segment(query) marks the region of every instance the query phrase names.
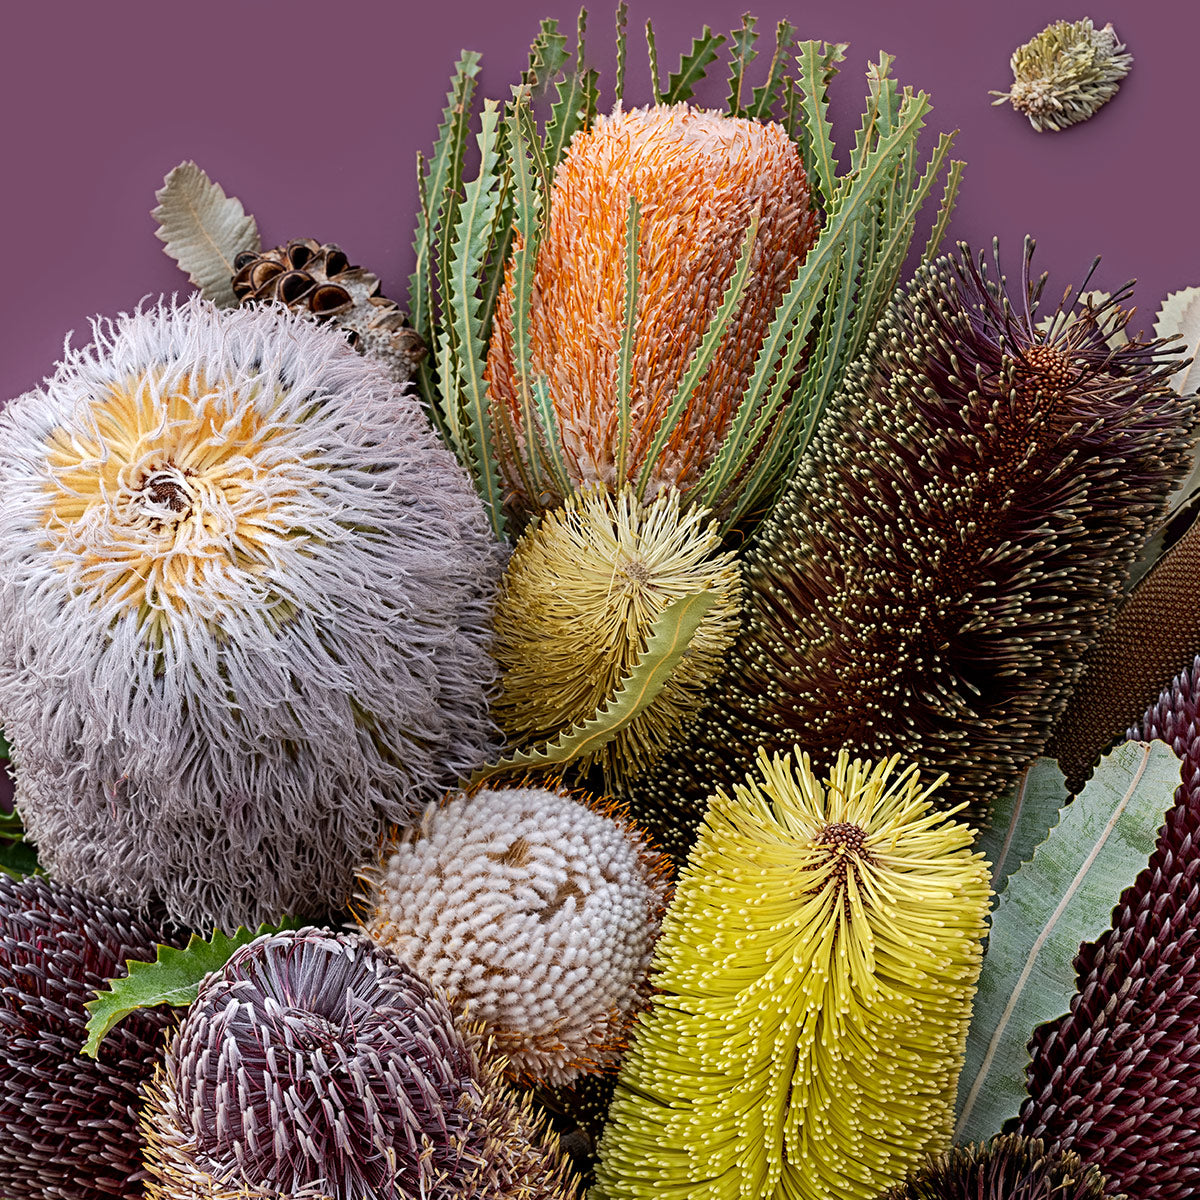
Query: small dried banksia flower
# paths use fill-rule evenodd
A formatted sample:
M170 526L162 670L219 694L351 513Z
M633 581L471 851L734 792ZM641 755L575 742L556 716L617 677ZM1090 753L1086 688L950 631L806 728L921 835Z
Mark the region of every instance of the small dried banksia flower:
M1073 1150L1100 1167L1115 1188L1141 1200L1184 1200L1200 1193L1200 660L1198 656L1147 712L1136 737L1167 741L1183 759L1182 781L1149 862L1115 908L1112 927L1095 943L1083 947L1077 960L1078 986L1069 1014L1035 1032L1028 1076L1030 1099L1021 1111L1021 1131Z
M521 537L503 578L496 610L494 654L504 673L494 714L510 739L520 744L542 742L591 717L635 666L646 647L654 622L672 602L698 592L715 591L718 602L705 614L683 659L657 698L619 736L582 761L601 763L610 779L623 780L647 769L696 707L706 685L717 676L738 628L740 585L734 553L720 551L720 534L704 509L681 511L679 494L670 490L643 507L628 486L615 496L598 487L572 496Z
M545 374L561 434L568 476L579 487L599 481L613 489L638 476L661 420L732 274L743 236L757 206L762 214L751 261L752 278L709 369L690 398L684 415L652 466L647 497L673 485L687 495L720 447L778 303L818 233L806 176L796 148L781 125L725 116L680 104L615 112L574 137L554 176L547 225L537 249L530 330L532 374ZM632 393L632 435L626 475L617 479L619 359L624 309L626 221L631 196L642 211ZM486 371L491 395L519 427L520 408L514 367L512 269L496 308ZM519 509L545 508L544 499L527 494L504 437L496 439L502 469Z
M1015 83L1007 93L991 92L999 98L993 104L1010 102L1016 110L1026 115L1035 131L1057 131L1089 118L1116 94L1121 80L1127 75L1134 61L1118 38L1111 23L1097 30L1088 17L1075 22L1056 21L1014 52L1010 61Z
M619 1060L633 1016L647 999L650 960L669 892L667 863L619 811L601 811L565 792L526 785L451 795L443 804L429 806L421 823L403 832L397 844L386 849L382 864L368 873L365 929L481 1025L515 1070L532 1079L561 1085L582 1072L610 1067Z
M653 1005L636 1027L600 1147L598 1194L606 1200L648 1200L668 1194L715 1200L752 1196L765 1200L871 1200L925 1156L948 1145L990 894L987 863L971 850L972 830L935 810L913 767L898 771L896 758L871 765L840 756L825 782L817 781L806 755L766 758L744 782L715 795L665 921L655 960Z
M1048 1151L1039 1140L1010 1135L995 1137L985 1145L955 1146L913 1172L905 1183L887 1192L881 1200L1110 1200L1102 1173L1070 1152Z
M333 331L276 307L221 311L195 299L96 324L94 345L70 353L46 386L16 399L0 413L0 711L21 768L15 803L49 873L136 908L159 903L181 926L234 928L343 906L354 888L354 871L390 823L401 822L490 755L493 740L486 709L496 670L487 650L500 557L472 484L431 428L419 404Z
M236 951L223 970L207 977L172 1042L164 1064L149 1087L145 1119L149 1200L457 1200L568 1200L572 1184L553 1139L502 1084L498 1067L482 1064L475 1044L456 1029L446 1003L392 956L360 935L310 929L265 936Z
M153 960L163 933L124 911L36 875L17 881L0 874L0 1193L8 1200L98 1200L103 1197L135 1198L142 1195L141 1138L138 1127L139 1092L162 1052L165 1032L173 1019L168 1009L142 1009L125 1019L101 1043L98 1059L81 1056L89 1014L83 1005L111 978L125 975L127 960Z

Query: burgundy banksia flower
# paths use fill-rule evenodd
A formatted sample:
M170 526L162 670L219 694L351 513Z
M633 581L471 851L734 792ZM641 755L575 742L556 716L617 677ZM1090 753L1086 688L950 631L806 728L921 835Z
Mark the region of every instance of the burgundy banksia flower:
M1047 1150L1040 1141L1012 1135L993 1138L988 1144L953 1147L911 1174L905 1183L888 1191L881 1200L1109 1200L1102 1174L1072 1153Z
M1096 942L1083 948L1077 961L1078 989L1068 1015L1036 1032L1028 1077L1030 1097L1021 1113L1021 1131L1073 1150L1103 1169L1115 1188L1143 1200L1184 1200L1200 1192L1200 660L1198 656L1147 712L1136 737L1166 740L1183 759L1182 781L1148 865L1120 898L1111 929Z
M152 960L163 933L122 910L96 900L76 889L31 876L18 881L0 874L0 1193L8 1200L91 1200L102 1197L134 1198L142 1195L141 1138L138 1129L139 1091L161 1053L164 1031L172 1019L168 1009L144 1009L126 1018L102 1042L97 1060L81 1056L88 1014L83 1006L108 979L124 975L126 960Z
M235 952L224 969L205 980L149 1090L146 1116L148 1200L318 1200L514 1200L563 1200L572 1194L570 1178L551 1135L502 1084L499 1065L481 1058L479 1044L456 1029L447 1004L396 959L361 935L309 929L264 936Z
M1042 749L1082 667L1083 655L1120 598L1128 569L1186 464L1197 412L1196 397L1178 397L1169 384L1179 362L1158 342L1110 346L1105 335L1128 318L1112 300L1039 330L1041 282L1030 280L1027 250L1020 295L1014 300L965 252L923 268L893 301L829 410L796 476L757 536L744 561L745 625L687 749L665 758L651 791L667 806L698 777L706 790L745 769L759 743L773 750L796 743L824 768L842 746L871 759L899 752L929 773L951 775L941 803L969 802L980 816Z

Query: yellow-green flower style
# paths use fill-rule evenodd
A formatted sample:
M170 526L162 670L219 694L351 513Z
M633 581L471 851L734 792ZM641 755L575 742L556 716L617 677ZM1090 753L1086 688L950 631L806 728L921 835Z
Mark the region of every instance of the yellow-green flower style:
M609 1200L671 1196L673 1200L857 1200L871 1200L949 1140L954 1096L980 962L989 892L986 862L971 850L972 831L934 808L915 768L897 770L897 757L870 765L841 753L824 783L814 777L807 756L759 756L758 770L730 795L717 791L668 913L655 956L657 996L636 1029L601 1146L597 1196Z

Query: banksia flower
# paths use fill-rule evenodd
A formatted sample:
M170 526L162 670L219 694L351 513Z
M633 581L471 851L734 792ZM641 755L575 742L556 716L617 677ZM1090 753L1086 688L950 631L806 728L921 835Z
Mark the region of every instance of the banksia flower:
M138 1128L139 1090L154 1068L171 1016L167 1009L143 1009L124 1020L102 1043L97 1060L81 1056L89 1014L83 1006L110 978L124 976L126 960L153 960L162 931L79 891L33 875L17 881L0 874L0 1131L0 1193L10 1200L97 1200L102 1197L136 1198L142 1195L141 1138Z
M992 92L998 105L1007 101L1028 118L1035 131L1057 131L1087 119L1114 96L1134 61L1115 33L1111 23L1097 30L1089 18L1074 22L1056 21L1014 52L1010 61L1015 83L1008 93Z
M547 223L536 254L530 321L531 371L546 376L561 436L567 474L578 487L599 481L614 490L639 473L672 397L733 273L743 236L755 210L762 211L751 262L752 279L712 364L688 401L686 411L651 467L647 496L673 485L686 495L719 449L775 310L817 234L808 185L798 152L783 127L678 105L614 112L575 136L553 179ZM632 387L632 433L625 475L618 479L619 356L624 314L626 220L631 197L642 211ZM486 375L495 406L520 427L520 407L514 362L512 268L496 307ZM545 498L528 495L506 439L496 439L502 470L520 509L546 508Z
M490 607L500 566L479 500L453 457L441 446L417 403L333 331L273 307L221 312L196 299L96 325L94 345L71 353L44 387L12 401L0 415L0 711L21 768L16 805L49 873L135 907L159 905L183 926L231 928L342 906L353 890L355 869L391 822L402 822L491 752L487 702L495 671L488 653Z
M952 1148L912 1173L906 1183L887 1192L882 1200L1063 1200L1110 1200L1102 1174L1072 1153L1046 1150L1040 1141L1013 1135L995 1137L986 1144Z
M716 793L664 923L656 956L652 1007L636 1026L599 1152L598 1194L607 1200L686 1194L692 1200L748 1196L797 1200L871 1200L926 1155L947 1146L989 903L988 864L971 850L972 830L934 811L913 767L897 771L895 759L869 765L840 754L826 782L817 782L806 756L766 758L745 782Z
M603 812L562 792L540 787L514 787L452 795L443 805L430 805L420 823L403 832L377 869L368 872L366 931L478 1021L517 1072L553 1084L567 1083L581 1071L601 1069L617 1063L635 1012L646 1002L651 955L669 890L666 863L619 811Z
M744 768L759 744L776 749L796 743L824 765L845 745L872 758L900 751L923 768L951 776L942 803L970 802L979 817L1043 748L1082 668L1085 652L1118 604L1130 565L1187 463L1196 420L1196 397L1180 398L1168 383L1178 364L1158 342L1109 346L1104 330L1129 318L1110 302L1039 332L1035 309L1040 289L1024 274L1024 295L1014 302L965 255L924 267L896 297L823 420L808 454L744 558L744 626L685 752L670 753L644 791L665 806L694 791L692 778L726 780Z
M474 1044L457 1031L445 1002L400 963L362 936L310 929L262 937L235 952L223 970L206 978L150 1087L145 1119L149 1200L318 1200L565 1200L572 1195L570 1178L554 1143L528 1109L502 1085L498 1065L484 1066Z
M505 573L496 610L494 654L503 671L495 715L511 740L522 744L542 742L591 717L637 663L645 648L654 622L672 602L697 592L714 591L718 600L702 620L684 658L655 700L618 737L582 761L601 763L610 779L633 777L653 762L697 705L706 685L719 673L725 653L736 635L740 594L739 577L733 552L720 552L720 534L703 509L680 510L679 494L670 490L643 508L628 486L615 496L598 488L574 495L521 538Z
M1028 1076L1030 1097L1021 1114L1021 1131L1075 1151L1101 1168L1114 1188L1140 1200L1185 1200L1200 1192L1200 660L1198 656L1147 712L1137 737L1168 741L1183 760L1182 782L1149 862L1114 910L1112 928L1094 944L1083 947L1076 963L1079 974L1077 993L1066 1016L1036 1031Z

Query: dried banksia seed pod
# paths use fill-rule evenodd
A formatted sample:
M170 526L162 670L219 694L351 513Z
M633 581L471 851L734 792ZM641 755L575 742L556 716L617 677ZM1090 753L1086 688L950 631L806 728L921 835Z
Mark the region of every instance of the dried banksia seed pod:
M696 777L722 782L746 767L758 745L781 749L797 743L823 765L844 745L871 757L900 752L927 770L950 774L942 803L970 802L980 817L1042 750L1082 668L1085 653L1118 604L1131 562L1188 462L1197 414L1197 397L1179 397L1169 384L1179 362L1158 342L1109 346L1104 331L1129 318L1113 300L1038 330L1037 300L1045 281L1031 282L1027 250L1021 295L1015 301L966 254L924 267L897 295L825 416L809 451L743 560L744 624L705 714L689 737L688 753L669 753L647 794L676 809Z
M354 887L354 872L390 823L403 821L491 753L487 701L496 670L486 648L499 560L480 502L463 471L439 442L418 403L334 332L276 307L221 311L197 299L96 324L94 345L70 353L46 385L13 401L0 414L0 710L21 771L15 803L49 873L136 908L160 902L171 917L189 928L249 926L344 905Z
M472 1039L458 1031L444 1001L392 956L360 935L309 929L262 937L235 952L223 970L205 979L150 1086L145 1116L147 1200L463 1200L569 1200L572 1182L553 1138L503 1084L498 1066L484 1064Z
M396 383L407 383L428 351L399 305L382 295L380 280L365 268L351 264L340 247L306 238L264 251L249 250L239 253L234 261L233 292L241 304L277 301L295 310L335 323L358 349L383 361Z
M403 832L398 843L385 849L382 864L367 873L366 931L478 1021L515 1070L535 1080L561 1085L582 1072L614 1066L624 1048L629 1025L648 995L647 975L669 888L666 862L618 810L601 811L567 793L542 787L517 787L453 794L443 804L429 806L421 823Z
M553 179L547 224L537 250L530 320L531 370L547 377L569 476L579 486L599 481L614 489L638 475L668 405L733 273L742 239L756 207L762 208L751 264L752 278L711 365L689 400L684 415L652 466L647 497L671 485L688 494L720 447L778 302L818 233L799 153L782 126L676 105L614 112L575 136ZM632 435L625 477L617 479L619 360L624 312L626 222L631 196L642 212L638 260L638 290L632 386ZM512 268L497 304L486 375L494 403L521 424L514 365ZM546 507L544 499L524 494L523 481L504 438L497 439L502 469L520 509Z
M683 660L659 695L619 736L583 761L601 763L610 779L633 777L652 763L696 706L705 687L717 674L737 632L740 586L734 553L721 551L718 529L702 508L681 512L679 494L672 489L643 507L628 486L615 496L598 487L571 496L563 506L544 515L520 540L503 577L496 610L494 654L503 672L495 716L510 738L521 745L543 741L592 716L636 664L645 649L654 622L672 602L694 593L715 591L718 602L705 614Z
M1102 1173L1070 1152L1048 1151L1039 1140L1012 1135L996 1137L985 1145L955 1146L911 1173L907 1181L886 1193L882 1200L1110 1200Z
M990 897L988 865L971 850L972 830L934 810L913 766L898 772L895 758L871 766L840 754L826 782L817 781L806 756L766 758L744 782L715 795L666 917L656 955L652 1007L635 1028L599 1151L598 1188L605 1200L630 1200L676 1194L711 1200L748 1196L797 1200L871 1200L930 1152L947 1146Z
M996 104L1010 102L1016 110L1026 115L1035 131L1057 131L1089 118L1116 94L1121 80L1129 73L1133 60L1109 23L1097 30L1090 19L1085 18L1076 22L1056 21L1014 52L1010 61L1015 83L1007 93L993 92Z
M1083 947L1077 960L1078 987L1068 1015L1036 1031L1028 1075L1030 1098L1021 1112L1021 1131L1075 1151L1101 1168L1113 1188L1143 1200L1184 1200L1200 1193L1200 660L1198 656L1147 712L1136 737L1166 740L1183 759L1182 781L1149 862L1114 910L1112 928L1093 944Z
M136 1198L142 1195L141 1138L138 1128L139 1090L152 1071L172 1019L169 1009L143 1009L124 1020L101 1043L98 1060L81 1056L88 1015L84 1005L109 979L125 975L127 960L153 960L163 932L78 890L33 875L17 881L0 874L0 1193L10 1200L97 1200L102 1197Z

